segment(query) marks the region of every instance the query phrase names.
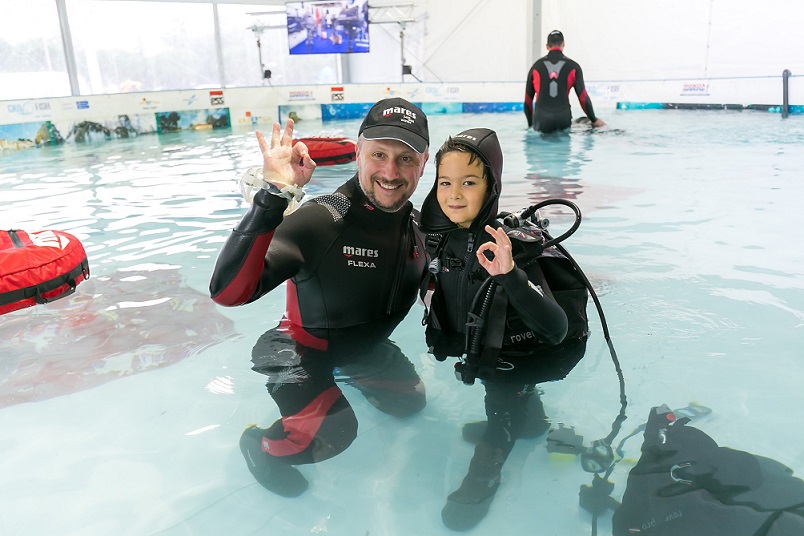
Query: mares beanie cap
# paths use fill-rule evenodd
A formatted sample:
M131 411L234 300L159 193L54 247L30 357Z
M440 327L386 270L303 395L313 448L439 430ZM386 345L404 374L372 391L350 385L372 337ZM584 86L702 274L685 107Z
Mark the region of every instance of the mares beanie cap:
M372 106L360 127L359 135L363 135L365 139L372 140L392 139L400 141L406 144L419 154L423 154L429 144L429 135L427 118L420 108L402 98L382 99Z
M558 44L564 42L564 37L561 31L554 30L548 34L547 40L547 44Z

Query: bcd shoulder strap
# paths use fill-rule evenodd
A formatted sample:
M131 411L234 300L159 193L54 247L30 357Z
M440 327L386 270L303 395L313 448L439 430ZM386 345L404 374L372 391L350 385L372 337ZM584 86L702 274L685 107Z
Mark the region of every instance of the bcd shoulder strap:
M479 351L467 347L467 355L462 372L456 367L465 383L472 383L475 378L488 379L495 374L498 364L498 358L503 342L508 304L508 296L502 287L495 284L491 303L488 313L484 319L470 312L467 324L467 333L471 332L470 325L476 329L485 330L482 345Z

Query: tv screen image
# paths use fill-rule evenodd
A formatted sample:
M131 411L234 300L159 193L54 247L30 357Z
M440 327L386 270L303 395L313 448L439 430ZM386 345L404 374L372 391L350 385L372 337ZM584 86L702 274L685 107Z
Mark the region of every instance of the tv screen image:
M369 53L368 0L330 0L326 1L300 2L286 2L287 25L289 50L291 55L308 54Z

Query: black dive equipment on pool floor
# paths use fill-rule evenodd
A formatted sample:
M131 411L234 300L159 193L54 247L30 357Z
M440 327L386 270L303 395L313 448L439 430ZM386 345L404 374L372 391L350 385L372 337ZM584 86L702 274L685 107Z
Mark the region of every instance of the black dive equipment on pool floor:
M745 536L791 536L804 534L804 482L793 475L792 470L776 460L747 452L720 446L704 432L687 424L691 419L681 411L661 406L652 408L647 422L643 425L644 437L639 460L629 473L621 504L612 516L612 536L626 536L637 534L648 536L708 536L712 535Z

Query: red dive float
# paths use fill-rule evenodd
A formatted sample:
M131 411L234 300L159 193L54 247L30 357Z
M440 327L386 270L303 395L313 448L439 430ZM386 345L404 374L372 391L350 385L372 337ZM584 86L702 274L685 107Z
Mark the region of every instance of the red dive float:
M44 304L71 294L79 283L89 278L90 273L86 253L80 241L72 235L61 231L46 230L34 232L27 232L20 230L0 231L0 315L38 304Z
M310 137L308 138L300 138L292 140L294 145L299 142L303 142L307 147L311 158L319 165L327 166L348 163L356 160L356 141L342 137Z

